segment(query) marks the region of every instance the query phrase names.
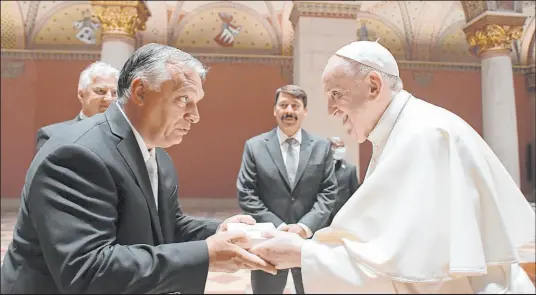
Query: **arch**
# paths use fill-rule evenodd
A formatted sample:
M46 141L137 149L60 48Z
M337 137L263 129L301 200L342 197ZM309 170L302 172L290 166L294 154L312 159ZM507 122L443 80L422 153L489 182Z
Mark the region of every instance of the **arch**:
M474 62L478 59L469 53L469 46L466 41L465 34L462 29L466 22L465 20L460 20L453 23L444 30L438 37L433 47L431 55L431 60L438 61L464 62ZM450 53L456 53L459 49L459 53L463 53L465 56L453 58L453 60L447 59L441 56L443 55L442 51L444 42L446 37L459 30L464 35L463 39L465 44L465 48L456 45L454 51Z
M521 43L520 54L520 63L522 64L526 64L529 62L531 51L531 47L533 46L536 26L536 17L533 17L529 24L526 28L521 40L520 45Z
M294 4L292 1L285 1L283 8L281 12L281 24L282 46L282 54L288 56L293 56L293 51L294 29L292 23L289 18Z
M22 5L21 5L20 1L16 1L19 18L21 22L22 31L23 35L22 34L23 39L21 42L22 47L20 48L24 48L26 44L26 40L27 34L25 25L25 21L23 13Z
M529 52L527 63L533 64L536 63L536 34L534 34L530 43L531 45L528 50Z
M356 20L357 22L361 18L370 19L381 22L382 23L389 29L394 32L394 33L400 40L403 46L404 54L404 58L409 59L408 55L410 51L410 46L406 40L406 37L404 33L395 25L389 20L372 13L368 12L360 11L357 15ZM356 32L356 36L357 34L359 32ZM380 42L381 44L381 39Z
M35 38L49 19L59 11L63 10L65 8L78 4L85 3L89 5L90 4L86 1L66 1L64 2L59 4L54 7L54 9L51 9L38 19L35 24L34 29L31 33L29 40L30 40L30 44L33 48Z
M177 33L177 37L175 37L171 40L170 44L176 44L177 40L181 33L188 24L189 22L193 21L196 16L204 12L218 8L232 8L237 10L242 11L251 16L255 18L260 24L268 33L271 44L271 54L279 54L281 46L280 41L279 41L272 25L257 12L254 10L244 5L238 3L230 2L217 2L203 5L196 8L185 16L180 22L176 29Z
M98 50L101 44L101 40L100 35L101 31L100 26L96 33L96 44L85 44L79 41L76 37L76 31L71 21L79 20L74 9L80 7L81 11L87 10L91 11L91 7L89 1L67 1L59 4L45 13L45 14L38 19L35 25L35 29L31 33L29 46L30 44L32 48L49 49L63 49L67 46L71 50ZM47 38L42 41L37 38L41 36ZM51 30L44 30L52 28L56 33L52 35ZM47 39L54 37L52 42ZM66 28L64 32L60 33L64 28ZM58 32L53 29L58 28ZM59 26L61 26L61 31L59 30ZM59 41L55 41L57 37Z
M468 22L477 16L481 13L487 10L487 1L460 1L464 12L466 22Z
M278 47L279 51L282 52L283 43L281 26L278 19L277 13L274 8L271 1L264 1L270 15L270 20L271 18L272 23L271 25L276 35L279 44Z

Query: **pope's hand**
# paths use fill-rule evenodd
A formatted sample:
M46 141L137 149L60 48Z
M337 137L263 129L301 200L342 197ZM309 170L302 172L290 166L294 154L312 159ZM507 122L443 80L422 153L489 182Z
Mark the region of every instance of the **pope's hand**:
M217 233L221 232L225 232L227 231L227 227L229 223L242 223L250 225L254 225L256 224L256 220L252 217L248 215L235 215L223 221L223 222L218 228Z
M301 237L305 239L307 238L307 233L303 227L298 224L291 224L287 225L283 225L279 230L297 234Z
M260 270L273 274L277 273L276 269L271 265L262 259L244 249L248 249L250 245L250 241L247 237L245 232L220 232L206 239L209 257L209 271L216 272L235 272L241 269Z
M273 231L269 232L265 232L263 236L268 239L252 247L249 251L254 254L263 259L274 266L278 269L287 269L301 266L301 251L305 240L295 233L282 231Z

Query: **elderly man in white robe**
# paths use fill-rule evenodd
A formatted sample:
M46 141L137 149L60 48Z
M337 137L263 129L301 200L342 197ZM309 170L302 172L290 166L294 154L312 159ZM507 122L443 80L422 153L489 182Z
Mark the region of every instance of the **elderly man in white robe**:
M330 114L341 118L349 133L361 143L368 139L373 145L373 155L363 184L338 213L330 226L317 232L311 240L305 240L294 234L276 231L264 234L269 239L254 246L250 251L270 262L279 269L301 267L305 293L534 293L536 289L519 263L534 262L535 213L497 157L476 131L457 115L415 97L402 89L398 66L391 53L377 42L359 41L342 47L328 62L322 78Z

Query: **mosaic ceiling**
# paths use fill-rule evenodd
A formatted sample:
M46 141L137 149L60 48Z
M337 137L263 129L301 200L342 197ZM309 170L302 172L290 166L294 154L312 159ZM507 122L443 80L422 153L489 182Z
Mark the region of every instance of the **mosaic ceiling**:
M289 18L293 5L293 1L147 1L152 15L145 31L138 33L138 45L153 42L168 44L195 53L275 55L292 55L293 28ZM389 48L398 59L441 62L478 62L468 51L468 46L462 29L466 22L464 10L460 1L363 1L357 19L358 24L355 38L361 40L382 40L382 44ZM88 1L1 1L1 49L27 49L77 51L98 51L100 47L100 26L90 18L90 5ZM512 55L514 63L520 64L534 63L535 1L523 1L522 12L528 16L525 25L524 36L514 44ZM497 1L498 8L505 1Z

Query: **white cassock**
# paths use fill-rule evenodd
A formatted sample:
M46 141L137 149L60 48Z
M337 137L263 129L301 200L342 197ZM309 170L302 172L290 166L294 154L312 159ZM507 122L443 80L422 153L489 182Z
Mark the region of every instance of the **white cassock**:
M331 226L317 232L312 240L306 241L302 251L302 274L306 293L535 293L534 285L518 263L535 262L535 213L499 160L480 136L462 119L446 110L411 96L407 91L401 91L394 99L368 138L374 145L372 160L362 185L337 214Z

